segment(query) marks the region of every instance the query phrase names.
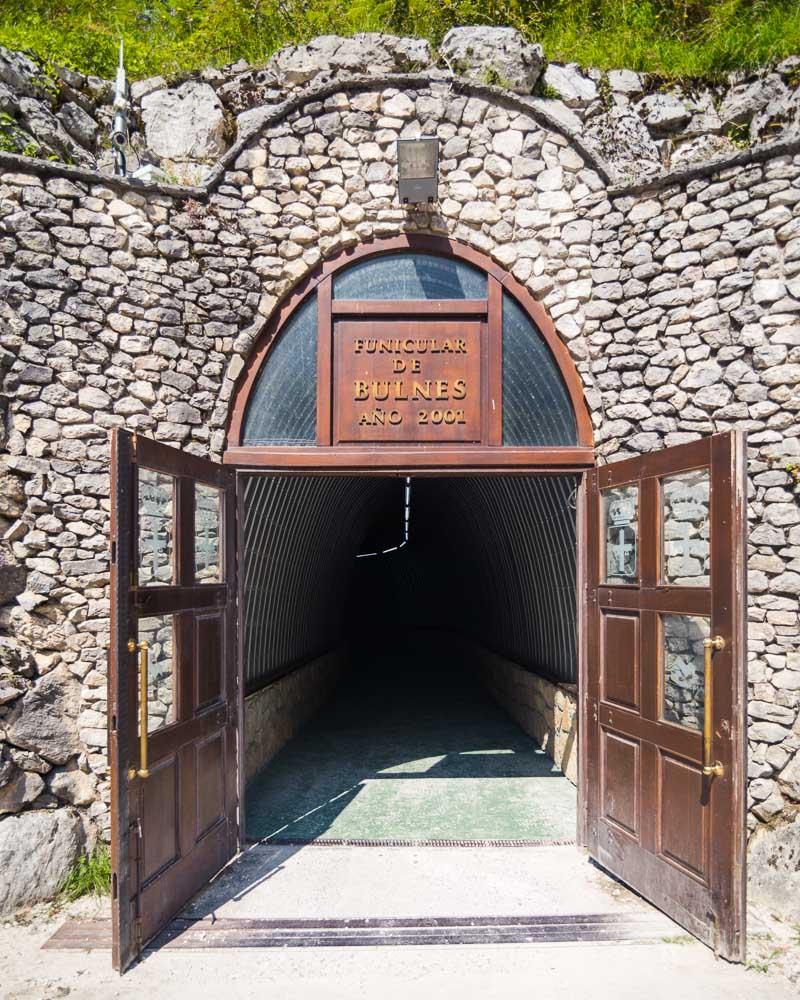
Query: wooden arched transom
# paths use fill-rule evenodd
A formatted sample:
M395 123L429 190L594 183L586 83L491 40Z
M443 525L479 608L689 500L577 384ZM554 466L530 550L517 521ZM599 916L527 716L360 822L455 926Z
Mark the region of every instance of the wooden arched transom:
M481 254L459 243L434 236L406 236L360 245L321 266L278 307L238 381L232 403L225 462L245 466L293 469L393 469L582 468L593 464L591 424L577 370L545 311L515 279Z

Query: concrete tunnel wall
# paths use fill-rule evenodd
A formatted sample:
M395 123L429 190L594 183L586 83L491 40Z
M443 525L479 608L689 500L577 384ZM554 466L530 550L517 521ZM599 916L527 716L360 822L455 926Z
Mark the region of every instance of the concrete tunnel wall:
M328 697L344 665L354 638L379 643L381 634L396 639L425 628L455 633L458 656L475 669L496 700L560 763L559 750L574 746L575 706L573 687L577 672L575 492L578 480L568 476L421 477L412 479L409 542L396 552L357 560L357 554L395 546L402 541L404 479L395 477L246 475L242 547L244 640L246 774L252 777L302 726Z

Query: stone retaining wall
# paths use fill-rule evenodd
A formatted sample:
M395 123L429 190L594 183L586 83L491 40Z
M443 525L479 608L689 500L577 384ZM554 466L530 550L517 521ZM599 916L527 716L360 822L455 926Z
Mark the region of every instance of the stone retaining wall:
M474 659L476 672L495 700L540 747L549 755L573 785L578 785L578 715L577 686L569 684L556 683L526 670L496 653L475 647L471 652Z
M108 636L108 429L121 425L202 455L220 458L232 390L257 337L278 302L322 260L363 242L407 232L441 233L483 251L512 272L549 311L581 374L602 462L739 426L750 431L750 827L785 837L800 800L800 626L800 509L789 464L800 462L800 216L800 156L795 145L751 156L748 165L721 166L631 191L609 188L606 168L552 119L510 93L418 75L330 84L269 114L209 187L185 192L130 187L46 162L23 169L20 158L0 158L8 167L0 180L0 369L3 375L0 584L0 814L77 808L93 830L107 837L109 782L106 754L106 644ZM442 150L439 204L406 209L396 203L394 144L397 136L438 134Z
M628 179L707 160L742 148L799 135L800 127L800 56L760 70L707 80L672 81L622 68L608 71L546 61L547 52L512 28L483 25L451 28L438 51L423 39L366 32L350 37L328 35L279 50L261 67L240 62L223 68L211 67L170 84L161 76L132 82L129 98L131 162L139 176L192 184L205 178L236 137L253 132L287 96L317 89L342 75L376 77L389 73L426 72L458 89L463 81L484 84L496 81L547 113L604 157L614 177ZM116 106L114 83L59 66L47 71L30 54L0 48L0 97L6 117L0 126L4 147L114 172L111 145L105 141Z
M244 705L244 760L245 782L250 781L297 733L317 712L329 698L341 675L345 660L344 652L340 650L323 655L246 697Z

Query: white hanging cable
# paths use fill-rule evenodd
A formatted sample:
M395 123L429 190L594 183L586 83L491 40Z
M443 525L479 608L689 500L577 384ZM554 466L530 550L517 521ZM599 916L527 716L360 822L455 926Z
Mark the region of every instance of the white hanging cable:
M370 552L360 553L356 555L357 559L383 555L398 551L408 544L409 539L410 523L411 487L411 478L406 476L405 480L402 535L402 541L397 545L381 550Z

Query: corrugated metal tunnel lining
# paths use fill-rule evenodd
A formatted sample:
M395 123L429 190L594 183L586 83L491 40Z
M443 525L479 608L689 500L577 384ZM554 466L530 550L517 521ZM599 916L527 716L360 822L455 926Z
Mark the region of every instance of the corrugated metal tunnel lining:
M458 631L533 671L566 683L576 678L576 592L575 477L565 476L503 476L420 478L412 480L409 543L395 552L357 560L357 554L393 546L402 541L404 480L390 477L245 475L244 479L243 576L244 581L245 679L250 691L350 639L390 644L398 632L424 628Z

